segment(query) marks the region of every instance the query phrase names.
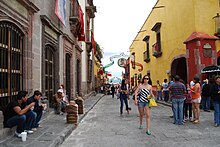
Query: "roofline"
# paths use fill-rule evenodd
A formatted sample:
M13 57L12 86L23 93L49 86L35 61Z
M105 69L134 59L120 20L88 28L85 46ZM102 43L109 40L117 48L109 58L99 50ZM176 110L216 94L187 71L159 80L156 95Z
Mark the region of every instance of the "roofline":
M160 0L157 0L157 1L151 11L146 19L142 25L141 29L140 29L134 39L135 40L137 37L140 31L141 31L148 19L151 15L151 13L152 13L154 9L153 8L157 5ZM131 45L129 47L129 51L131 47L134 41L132 41Z

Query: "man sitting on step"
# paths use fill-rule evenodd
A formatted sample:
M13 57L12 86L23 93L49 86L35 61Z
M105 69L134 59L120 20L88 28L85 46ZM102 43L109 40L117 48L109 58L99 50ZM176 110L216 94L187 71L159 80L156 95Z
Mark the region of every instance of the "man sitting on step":
M27 98L28 96L28 92L26 91L19 91L17 97L17 99L9 103L4 111L4 127L9 128L13 128L11 127L17 126L16 133L15 131L15 136L20 137L21 137L21 132L27 131L25 132L29 133L33 133L32 129L31 127L34 121L36 116L30 111L33 106L34 108L35 102L33 102L28 105L26 105Z

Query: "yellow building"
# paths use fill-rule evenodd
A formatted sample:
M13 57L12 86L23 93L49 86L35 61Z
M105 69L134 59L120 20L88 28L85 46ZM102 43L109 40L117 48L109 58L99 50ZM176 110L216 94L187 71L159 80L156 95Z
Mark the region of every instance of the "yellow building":
M220 37L220 22L219 15L217 15L220 11L219 1L215 0L164 0L158 0L154 7L133 41L130 47L131 59L131 63L138 62L143 65L143 70L138 72L138 67L133 64L130 64L130 71L131 81L137 81L138 77L142 77L147 74L150 75L154 86L157 79L162 83L165 78L170 79L170 75L179 75L186 82L190 81L194 74L201 74L201 69L209 65L220 65L220 42L218 37ZM209 52L209 56L205 55Z
M101 51L99 46L97 43L96 46L96 54L92 57L94 58L93 62L94 60L93 69L94 77L93 88L94 86L95 90L97 90L101 87L100 86L102 83L101 79L102 73L100 73L101 62L102 56L103 58L102 51Z

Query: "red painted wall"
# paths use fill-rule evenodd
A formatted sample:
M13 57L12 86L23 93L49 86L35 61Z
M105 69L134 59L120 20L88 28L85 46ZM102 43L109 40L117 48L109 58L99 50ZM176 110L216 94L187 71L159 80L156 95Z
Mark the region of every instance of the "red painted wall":
M188 56L188 83L192 80L194 76L197 72L197 70L195 62L194 49L199 48L196 46L196 42L189 42L186 44L187 50L188 48L188 53L190 53L186 56Z
M202 79L203 78L205 78L201 76L201 71L202 67L208 66L214 64L213 57L209 58L203 56L203 46L207 43L209 43L211 46L213 51L215 52L216 48L215 44L215 40L211 40L197 39L199 40L194 40L186 43L186 47L188 51L188 82L190 82L196 74L200 75ZM200 45L197 44L197 41L200 41ZM200 61L197 60L201 59L200 60Z

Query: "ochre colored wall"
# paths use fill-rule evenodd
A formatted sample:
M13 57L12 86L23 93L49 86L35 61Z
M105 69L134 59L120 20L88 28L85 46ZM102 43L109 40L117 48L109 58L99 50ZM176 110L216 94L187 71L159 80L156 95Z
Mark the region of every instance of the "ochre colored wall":
M160 80L161 83L165 78L170 78L166 71L171 71L171 65L173 60L179 56L186 55L186 45L182 43L193 33L197 31L213 35L215 31L214 23L213 17L219 12L219 5L218 1L214 0L165 0L158 0L158 1L154 8L151 12L136 36L131 44L130 49L130 53L135 52L135 60L143 64L144 68L141 73L144 75L149 71L154 85L156 84L156 80ZM158 22L161 22L161 26L160 30L161 34L161 40L162 56L158 58L152 57L152 46L156 41L156 33L150 29ZM150 44L150 62L148 63L144 62L143 57L143 52L146 51L146 45L144 41L142 41L145 36L150 36L149 42ZM131 78L135 73L139 74L136 67L134 71L130 66L130 72ZM219 41L216 41L217 49L218 50L220 49L220 45ZM188 69L193 70L193 67L188 67Z

